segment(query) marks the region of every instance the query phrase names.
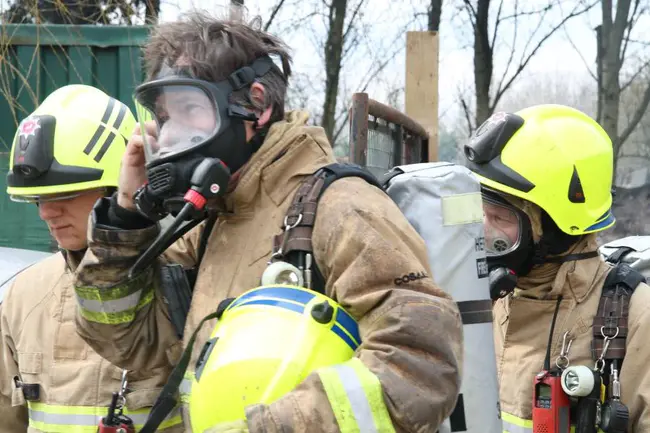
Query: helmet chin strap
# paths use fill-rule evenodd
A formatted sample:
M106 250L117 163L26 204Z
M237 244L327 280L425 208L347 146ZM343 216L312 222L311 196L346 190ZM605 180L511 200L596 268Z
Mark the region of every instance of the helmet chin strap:
M598 251L590 251L590 252L570 254L564 256L552 257L547 257L544 262L551 263L562 263L572 261L576 261L594 258L599 256Z
M570 254L559 256L569 250L583 237L581 236L575 236L564 233L546 212L542 210L542 238L539 243L535 245L535 249L533 259L533 264L538 265L546 263L566 263L564 262L583 260L593 258L599 255L598 251L593 251L581 253Z

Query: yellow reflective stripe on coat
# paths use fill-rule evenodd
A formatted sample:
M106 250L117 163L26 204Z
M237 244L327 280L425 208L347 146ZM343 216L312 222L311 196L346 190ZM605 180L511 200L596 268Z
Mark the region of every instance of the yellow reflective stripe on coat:
M101 418L107 415L108 407L73 406L52 405L34 402L28 402L29 424L31 428L50 433L96 433ZM132 420L137 431L142 428L149 414L149 409L130 411L125 409L124 414ZM176 408L168 415L158 429L162 430L182 424L182 421L179 408Z
M81 314L88 321L105 324L117 324L128 323L134 320L136 312L151 303L154 298L153 286L148 272L145 272L125 284L109 288L85 287L74 287Z
M381 384L378 378L356 357L342 364L318 370L319 375L340 429L342 433L391 433L395 432L390 416L384 402Z
M533 429L533 424L532 420L520 418L506 412L502 412L501 414L503 430L503 433L532 433ZM572 425L570 429L570 433L575 433L575 426ZM597 433L604 433L600 428Z
M502 412L501 415L503 429L503 433L532 433L533 429L533 425L532 420L529 420L517 417L508 413Z

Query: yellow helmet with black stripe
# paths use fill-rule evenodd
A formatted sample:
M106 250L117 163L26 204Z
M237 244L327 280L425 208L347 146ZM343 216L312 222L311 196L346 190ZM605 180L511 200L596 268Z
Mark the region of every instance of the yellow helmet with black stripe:
M613 149L610 137L597 122L581 111L567 106L551 104L544 104L526 108L515 113L496 113L480 126L464 149L469 168L475 173L483 186L491 190L520 198L535 204L547 213L563 233L576 236L605 230L616 222L611 210L612 202Z
M106 187L117 187L121 160L128 139L134 129L136 121L130 109L123 103L92 86L76 84L62 87L50 94L37 109L21 122L15 135L10 156L10 169L7 179L7 193L14 199L20 200Z

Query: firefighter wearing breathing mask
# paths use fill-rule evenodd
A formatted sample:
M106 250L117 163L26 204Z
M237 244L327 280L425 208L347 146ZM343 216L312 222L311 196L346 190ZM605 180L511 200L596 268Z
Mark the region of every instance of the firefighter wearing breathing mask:
M646 366L650 353L647 337L650 332L650 289L629 268L619 271L597 255L597 233L611 227L615 221L611 211L612 193L613 150L610 138L596 122L580 111L561 105L539 105L513 113L496 113L478 128L465 149L468 167L479 177L483 190L485 244L490 272L490 284L494 300L494 334L498 369L500 402L504 431L568 431L569 423L579 432L650 432L650 369Z
M127 145L117 194L96 204L89 233L89 248L77 269L78 333L107 359L125 368L166 368L169 364L188 368L179 390L184 402L219 399L201 384L204 378L201 352L209 351L214 318L199 326L226 298L236 298L259 285L277 254L301 244L312 251L298 267L304 270L305 282L290 272L278 279L292 285L305 285L341 305L358 324L360 342L351 359L326 362L293 387L275 389L271 398L245 400L238 419L231 422L219 417L209 431L258 432L303 431L313 432L360 431L434 431L453 409L459 388L459 371L462 360L461 322L455 302L433 282L424 243L388 196L365 180L355 176L336 180L322 193L317 206L289 221L285 218L303 180L336 160L323 128L308 125L308 113L300 111L283 112L290 61L285 45L275 37L247 24L220 21L194 13L177 22L159 24L145 48L148 80L135 91L139 116L152 115L156 122L142 122ZM296 238L287 245L273 241L288 230L297 235L310 223L311 237ZM312 352L306 347L282 344L288 361ZM242 350L231 356L244 361L254 338L237 341ZM289 339L285 332L263 333L268 342ZM184 412L187 429L191 430L193 407ZM169 214L173 221L162 230L157 221ZM235 384L243 370L241 366L227 378ZM229 394L217 380L211 392ZM304 309L304 303L294 300L286 305ZM203 429L212 422L202 417L198 428ZM226 351L218 339L213 350ZM282 67L277 66L270 56L280 57ZM226 410L215 405L212 411Z
M12 147L7 192L13 201L35 204L34 209L47 225L61 251L22 271L15 279L2 302L0 317L0 408L1 430L6 433L69 432L96 432L99 421L107 415L115 392L118 396L118 411L129 416L137 428L142 427L156 398L166 381L171 368L150 369L145 366L139 370L126 372L105 360L85 343L76 332L75 319L77 308L72 280L74 271L85 252L89 214L96 200L115 191L121 160L129 135L135 124L135 118L127 106L96 88L85 85L67 85L52 92L35 111L20 123ZM180 410L176 406L161 424L161 432L183 432Z

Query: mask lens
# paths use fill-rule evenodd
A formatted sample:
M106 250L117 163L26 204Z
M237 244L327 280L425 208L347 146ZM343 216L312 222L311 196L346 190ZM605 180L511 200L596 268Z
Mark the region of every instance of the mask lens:
M189 85L167 84L141 90L136 96L137 101L136 108L138 119L141 125L148 121L154 120L156 125L156 136L152 136L143 129L145 152L147 163L166 158L201 146L215 136L220 126L220 117L215 105L214 98L201 87Z
M521 237L522 225L519 214L515 209L510 206L499 203L484 196L483 203L486 253L488 257L500 257L513 251L520 245Z

